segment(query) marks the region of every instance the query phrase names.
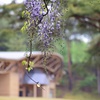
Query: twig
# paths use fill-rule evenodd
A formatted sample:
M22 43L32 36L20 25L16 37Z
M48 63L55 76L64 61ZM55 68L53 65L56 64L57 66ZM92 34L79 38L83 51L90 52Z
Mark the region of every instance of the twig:
M37 87L39 84L39 82L37 82L31 78L27 71L25 71L26 75L35 83L36 83ZM42 88L40 84L40 88L44 90L45 90L43 87Z

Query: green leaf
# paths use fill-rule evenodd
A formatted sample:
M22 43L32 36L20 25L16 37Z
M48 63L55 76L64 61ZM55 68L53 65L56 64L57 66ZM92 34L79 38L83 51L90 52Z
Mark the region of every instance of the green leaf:
M21 29L21 32L24 33L25 31L24 25Z
M22 63L22 65L27 65L27 61L23 60Z
M25 69L28 71L29 73L32 69L32 67L29 67Z
M34 62L32 61L29 62L30 67L33 67L34 66Z
M29 23L28 22L24 22L24 26L21 28L21 32L24 33L25 33L26 30L29 25Z
M25 15L25 11L22 12L22 17L26 16Z

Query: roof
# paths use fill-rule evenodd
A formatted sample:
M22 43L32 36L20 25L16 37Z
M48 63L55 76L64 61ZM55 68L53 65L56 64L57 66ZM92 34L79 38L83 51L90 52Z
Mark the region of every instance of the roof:
M23 84L36 84L36 82L40 84L49 84L49 79L47 75L46 76L46 72L45 74L42 70L38 69L33 69L35 70L31 70L28 74L28 75L26 73L24 76ZM31 80L30 78L31 76ZM29 75L29 78L28 76ZM33 80L34 80L34 81L33 82Z
M29 55L29 52L21 51L10 51L8 52L0 52L0 58L2 59L6 59L19 60L25 58L28 53ZM36 51L32 52L32 55L40 55L44 54L40 51ZM61 58L63 57L57 53L54 53L54 55L56 55L60 57Z
M0 52L0 58L7 59L9 59L18 60L23 58L26 57L27 52L21 52L23 51L19 52L17 51L13 52L12 51L8 52ZM41 54L41 52L37 51L31 53L34 55ZM28 53L29 55L29 52Z
M11 52L0 52L0 73L8 72L14 68L12 67L15 67L13 71L16 70L18 69L16 68L23 68L22 61L25 60L26 60L26 54L29 54L29 52L21 51L22 52L14 51L15 52L9 51ZM52 53L52 54L48 59L46 64L46 68L50 74L56 75L55 76L55 80L61 79L60 78L62 75L62 71L63 61L62 56L57 53ZM43 57L43 53L39 51L34 51L33 53L32 51L31 61L35 62L34 63L34 66L32 67L42 69L44 70L45 65L44 67ZM45 80L47 79L43 73L41 73L41 74L44 78ZM34 74L38 77L41 75L39 74L37 75L38 74ZM32 77L34 78L33 75ZM41 84L43 83L42 81Z

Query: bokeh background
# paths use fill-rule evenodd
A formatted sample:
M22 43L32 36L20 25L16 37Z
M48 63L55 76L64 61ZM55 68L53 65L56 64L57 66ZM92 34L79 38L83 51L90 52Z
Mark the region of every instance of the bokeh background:
M62 55L63 59L63 73L62 77L59 81L59 84L55 87L57 87L56 96L58 98L64 98L70 100L100 100L100 49L100 1L98 0L62 0L61 8L62 18L62 22L61 31L64 36L62 40L62 38L58 40L55 42L55 46L56 46L54 51ZM22 16L22 11L25 9L23 4L23 0L3 0L5 1L0 0L0 51L27 51L27 35L20 32L21 28L22 27L25 20ZM34 51L38 51L38 43L34 45L33 50ZM2 100L5 98L1 98L0 100Z

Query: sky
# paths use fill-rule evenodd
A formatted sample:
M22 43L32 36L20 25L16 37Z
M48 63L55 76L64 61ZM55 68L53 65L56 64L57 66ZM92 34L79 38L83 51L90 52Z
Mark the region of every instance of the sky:
M7 4L11 3L12 0L0 0L0 5ZM25 0L16 0L17 3L20 3L24 1Z

